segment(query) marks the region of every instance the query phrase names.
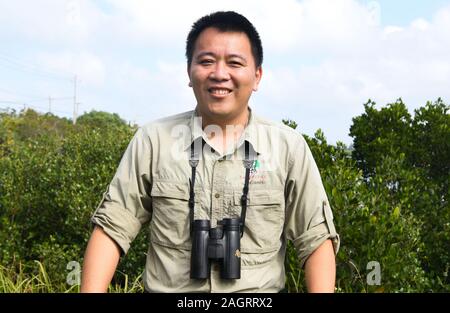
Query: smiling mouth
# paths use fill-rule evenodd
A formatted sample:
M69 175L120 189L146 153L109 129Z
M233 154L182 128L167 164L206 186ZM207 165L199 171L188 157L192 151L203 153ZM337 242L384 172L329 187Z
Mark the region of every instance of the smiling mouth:
M232 90L225 88L208 88L208 93L213 96L218 97L222 97L226 96L232 92Z

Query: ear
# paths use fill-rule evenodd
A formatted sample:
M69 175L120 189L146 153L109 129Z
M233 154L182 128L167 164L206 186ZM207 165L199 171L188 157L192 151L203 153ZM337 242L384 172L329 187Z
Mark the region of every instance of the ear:
M188 86L191 87L192 87L192 83L190 77L190 66L188 63L187 68L187 72L189 79L189 81Z
M257 91L258 89L258 87L262 77L262 66L260 66L256 69L255 76L255 80L253 88L253 91Z

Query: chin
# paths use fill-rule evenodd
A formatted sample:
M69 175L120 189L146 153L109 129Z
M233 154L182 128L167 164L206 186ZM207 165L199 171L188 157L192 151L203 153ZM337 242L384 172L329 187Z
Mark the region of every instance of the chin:
M207 104L207 110L209 113L210 114L220 116L228 116L232 114L233 113L233 109L229 105L218 103Z

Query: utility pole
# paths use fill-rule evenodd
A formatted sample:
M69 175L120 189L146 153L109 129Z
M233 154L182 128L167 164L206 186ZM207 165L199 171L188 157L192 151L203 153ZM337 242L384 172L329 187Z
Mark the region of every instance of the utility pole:
M49 96L48 100L49 98L49 107L48 112L51 113L51 96Z
M77 87L77 75L74 75L74 89L73 106L74 104L73 111L73 125L77 124L76 123L78 109L78 105L76 97Z

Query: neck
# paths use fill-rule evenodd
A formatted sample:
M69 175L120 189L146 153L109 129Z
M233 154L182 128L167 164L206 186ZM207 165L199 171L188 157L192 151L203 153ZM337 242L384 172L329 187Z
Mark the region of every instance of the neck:
M197 108L198 115L202 117L202 127L210 142L214 145L214 149L222 153L224 153L231 146L238 142L244 130L248 123L250 114L248 107L246 107L244 111L236 117L227 119L211 117L201 113Z
M243 111L236 116L230 117L222 117L210 116L201 112L196 108L198 114L202 119L202 129L205 130L208 126L212 126L221 128L224 135L226 133L226 129L230 127L239 127L246 128L249 118L249 110L247 106Z

